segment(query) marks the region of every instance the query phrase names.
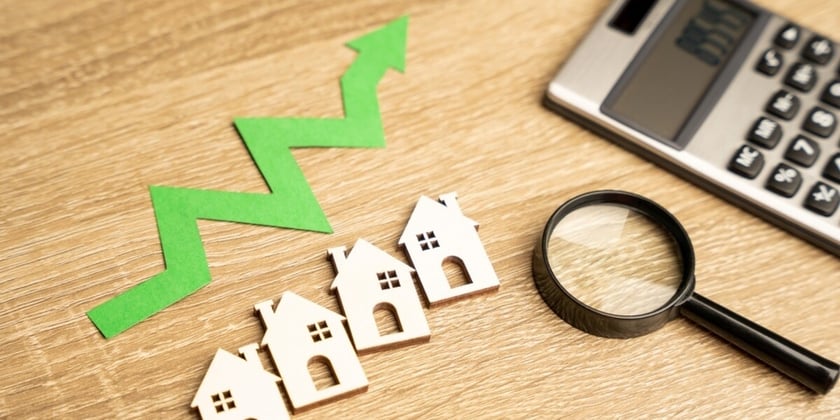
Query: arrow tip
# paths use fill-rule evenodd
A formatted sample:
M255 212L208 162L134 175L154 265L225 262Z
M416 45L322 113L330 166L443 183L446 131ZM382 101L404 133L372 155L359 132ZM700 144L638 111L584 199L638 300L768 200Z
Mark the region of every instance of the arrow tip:
M345 44L360 53L367 52L378 58L379 63L387 67L391 67L400 72L404 72L405 62L406 39L408 22L408 16L403 16L390 22L384 26L374 31L368 33Z

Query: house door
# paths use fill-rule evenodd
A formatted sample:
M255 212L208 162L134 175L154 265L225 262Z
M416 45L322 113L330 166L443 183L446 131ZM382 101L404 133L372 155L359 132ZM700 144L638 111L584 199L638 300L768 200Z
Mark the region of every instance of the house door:
M379 335L384 336L402 332L403 330L401 323L400 323L398 314L395 308L390 303L380 303L374 307L374 317Z

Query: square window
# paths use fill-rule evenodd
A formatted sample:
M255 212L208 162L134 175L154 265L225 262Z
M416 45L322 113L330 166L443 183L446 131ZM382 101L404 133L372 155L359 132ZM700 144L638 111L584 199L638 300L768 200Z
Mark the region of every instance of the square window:
M430 231L415 235L421 248L421 250L425 251L436 248L440 246L435 234L433 231Z
M327 325L326 321L320 321L313 324L309 324L307 327L309 331L311 338L314 342L318 342L332 337L331 333Z
M220 413L234 409L236 406L230 390L221 393L213 394L211 397L215 409L217 413Z
M379 281L380 289L385 290L400 287L399 279L395 270L388 270L390 271L377 273L377 277Z

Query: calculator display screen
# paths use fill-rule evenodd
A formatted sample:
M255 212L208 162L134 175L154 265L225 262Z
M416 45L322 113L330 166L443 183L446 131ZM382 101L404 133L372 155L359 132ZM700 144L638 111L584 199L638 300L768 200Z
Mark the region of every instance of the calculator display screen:
M690 0L680 2L665 20L663 25L647 44L605 102L604 109L632 126L663 141L675 142L680 131L702 99L710 86L733 53L739 42L756 19L755 14L735 3L723 0Z

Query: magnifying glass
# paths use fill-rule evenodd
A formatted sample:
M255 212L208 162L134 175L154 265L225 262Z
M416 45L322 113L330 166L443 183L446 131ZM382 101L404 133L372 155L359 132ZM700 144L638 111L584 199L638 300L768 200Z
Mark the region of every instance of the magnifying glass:
M627 338L644 335L660 328L668 321L682 315L714 333L817 393L824 394L831 390L838 378L840 366L733 312L694 292L694 251L688 235L672 214L651 200L632 193L617 191L596 191L577 196L559 207L548 221L533 258L533 274L536 285L543 299L554 312L571 325L588 333L604 337Z

